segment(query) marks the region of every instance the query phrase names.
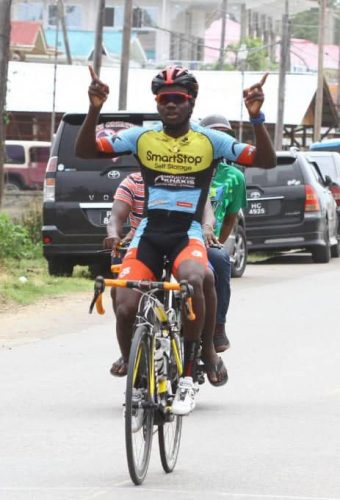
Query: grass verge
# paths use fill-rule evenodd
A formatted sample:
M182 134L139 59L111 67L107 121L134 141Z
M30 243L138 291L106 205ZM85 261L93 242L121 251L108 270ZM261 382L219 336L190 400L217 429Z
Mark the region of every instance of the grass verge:
M34 303L43 298L50 297L60 296L83 291L89 291L89 299L91 296L93 287L86 268L76 266L72 278L60 277L53 277L48 274L46 261L40 254L30 259L5 259L0 262L0 312L12 309L16 305L26 305Z

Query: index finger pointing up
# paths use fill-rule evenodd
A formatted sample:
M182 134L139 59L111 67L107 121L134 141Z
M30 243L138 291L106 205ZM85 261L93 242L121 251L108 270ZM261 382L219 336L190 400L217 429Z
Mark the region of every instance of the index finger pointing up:
M266 72L258 83L254 84L247 89L248 91L260 88L263 86L267 78L269 73L267 72Z
M99 77L98 76L94 70L91 64L90 66L89 64L88 69L89 67L89 71L91 75L92 80L95 81L99 81Z
M260 86L262 87L266 81L267 78L269 73L267 72L266 72L261 79L259 83L259 87Z

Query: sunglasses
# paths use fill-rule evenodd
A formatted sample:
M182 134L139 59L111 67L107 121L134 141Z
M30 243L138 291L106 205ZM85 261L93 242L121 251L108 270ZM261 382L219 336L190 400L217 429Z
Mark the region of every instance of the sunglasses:
M156 95L155 100L160 104L165 105L171 102L171 103L178 104L182 104L186 101L192 98L192 96L188 94L180 92L166 92Z

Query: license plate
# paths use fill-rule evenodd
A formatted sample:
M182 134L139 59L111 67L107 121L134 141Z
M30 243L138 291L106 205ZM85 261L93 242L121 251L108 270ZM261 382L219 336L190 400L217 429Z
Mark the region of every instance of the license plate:
M248 215L252 215L255 216L260 215L264 215L266 214L266 210L265 206L263 206L262 202L256 201L252 202L247 202L249 203L248 208Z
M106 210L108 211L102 211L101 214L101 224L103 225L107 225L109 222L111 214L111 210Z

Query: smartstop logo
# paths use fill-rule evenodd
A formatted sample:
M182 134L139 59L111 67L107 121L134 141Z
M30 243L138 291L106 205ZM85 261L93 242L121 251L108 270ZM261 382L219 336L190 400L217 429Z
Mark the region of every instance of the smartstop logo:
M197 166L202 162L203 156L196 156L185 154L179 153L171 155L167 155L155 154L151 151L147 151L146 157L148 161L162 163L168 163L183 165L193 165Z

